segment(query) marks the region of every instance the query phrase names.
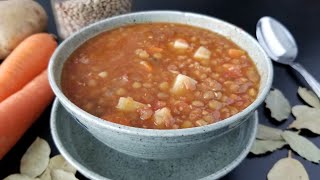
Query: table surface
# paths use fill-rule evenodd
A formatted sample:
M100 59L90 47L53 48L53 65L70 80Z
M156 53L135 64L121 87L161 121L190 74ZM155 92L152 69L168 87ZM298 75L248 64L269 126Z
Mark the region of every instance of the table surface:
M304 65L319 81L320 79L320 73L319 69L320 63L320 25L319 21L320 15L320 1L314 0L258 0L237 1L223 0L164 0L158 1L138 0L134 0L133 11L168 9L195 12L210 15L225 20L242 28L246 31L255 36L255 29L258 19L263 16L272 16L279 20L288 27L296 39L299 49L299 53L297 61ZM17 173L19 169L20 158L34 139L38 136L48 140L52 148L52 155L57 154L58 152L51 137L49 123L51 106L50 105L38 120L26 133L15 146L0 163L0 180L12 173ZM222 178L223 180L252 179L266 179L267 173L276 161L287 156L288 149L284 148L273 153L261 156L254 156L250 155L236 168L229 174ZM281 90L289 100L292 105L304 103L296 94L298 86L304 86L308 87L304 80L293 70L287 66L274 63L274 69L275 73L273 87ZM259 109L260 123L285 129L293 119L292 115L287 121L281 123L277 123L270 118L268 110L262 105ZM298 159L305 167L311 179L319 179L320 173L318 165L305 160L294 153L293 157ZM45 8L49 15L49 24L48 31L52 33L56 34L55 24L53 19L49 0L44 1L39 1ZM305 133L317 146L320 146L320 138L311 134ZM86 179L80 174L76 175L81 179Z

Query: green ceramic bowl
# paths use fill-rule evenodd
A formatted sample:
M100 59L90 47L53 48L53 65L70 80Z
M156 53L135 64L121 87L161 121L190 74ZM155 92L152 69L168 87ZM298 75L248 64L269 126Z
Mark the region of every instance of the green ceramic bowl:
M96 138L106 145L121 152L132 156L149 159L162 159L187 157L206 150L211 146L219 146L213 143L218 137L225 136L248 119L256 109L264 100L271 86L273 77L273 69L271 61L255 39L243 30L233 25L221 20L203 15L191 13L172 11L151 11L143 12L133 13L115 17L101 21L87 27L76 33L64 41L55 52L50 61L49 66L49 81L54 92L61 103L66 109L72 115ZM65 61L74 50L89 39L105 31L129 24L144 23L147 22L166 22L186 24L207 29L220 34L230 39L242 48L246 50L256 65L261 77L260 89L256 100L250 105L242 111L222 121L212 124L204 126L185 129L169 130L163 130L145 129L125 126L106 121L92 115L79 108L66 97L61 90L61 72Z

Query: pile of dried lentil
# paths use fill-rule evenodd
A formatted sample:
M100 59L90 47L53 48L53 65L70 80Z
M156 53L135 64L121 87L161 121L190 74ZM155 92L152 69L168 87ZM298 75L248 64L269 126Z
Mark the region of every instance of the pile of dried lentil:
M131 9L132 0L57 0L52 4L54 11L55 15L59 33L61 38L65 38L82 28L90 24L103 19L113 16L129 12Z

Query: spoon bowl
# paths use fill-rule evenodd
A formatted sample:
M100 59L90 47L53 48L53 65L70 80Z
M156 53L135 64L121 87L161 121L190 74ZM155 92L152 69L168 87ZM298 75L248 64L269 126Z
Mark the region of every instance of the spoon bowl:
M266 16L260 19L257 24L256 35L259 42L262 47L266 52L270 58L279 63L285 64L289 65L300 73L304 78L319 98L320 98L320 84L301 64L294 62L298 54L298 49L295 40L292 35L285 26L278 21L271 17Z
M285 26L278 21L271 17L264 17L259 20L259 21L257 25L257 32L256 32L259 43L261 44L270 57L271 58L276 61L280 63L287 64L291 64L295 59L297 57L298 51L297 45L292 35L285 27Z

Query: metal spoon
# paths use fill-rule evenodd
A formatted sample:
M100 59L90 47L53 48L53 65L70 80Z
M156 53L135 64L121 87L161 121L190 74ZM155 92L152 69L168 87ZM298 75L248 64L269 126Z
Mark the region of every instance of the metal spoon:
M298 50L297 45L291 33L278 21L273 18L269 17L262 17L257 24L256 35L259 42L262 47L266 52L270 58L279 63L285 64L289 65L300 73L304 78L319 98L320 98L320 85L318 81L300 64L293 61L297 58Z

